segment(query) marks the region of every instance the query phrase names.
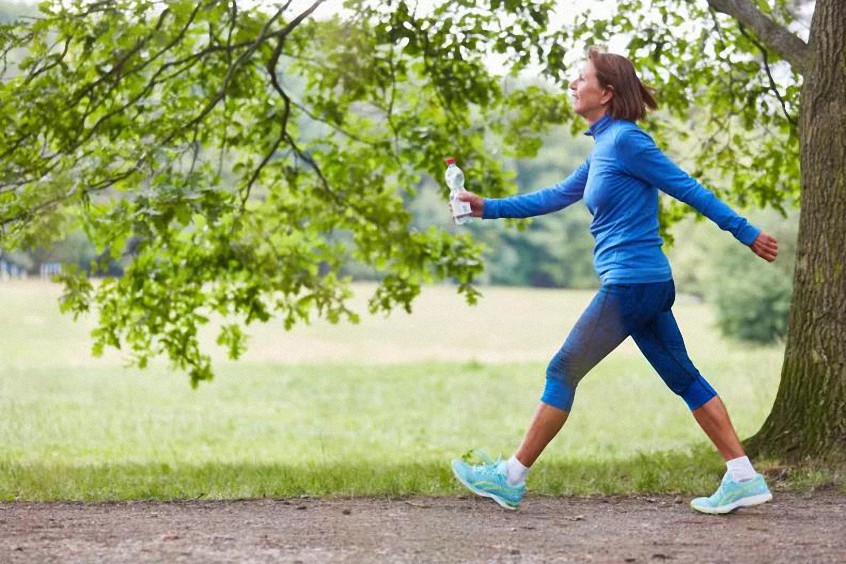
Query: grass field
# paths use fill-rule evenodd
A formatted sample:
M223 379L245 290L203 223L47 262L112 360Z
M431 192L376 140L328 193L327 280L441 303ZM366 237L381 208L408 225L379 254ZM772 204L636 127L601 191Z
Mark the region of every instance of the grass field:
M411 316L401 312L387 318L363 316L361 324L332 326L319 321L286 334L279 324L251 328L251 349L241 362L231 363L220 350L216 381L191 390L186 374L171 373L163 362L143 371L125 368L119 352L92 359L88 334L93 320L72 321L57 312L58 287L42 282L0 282L0 314L3 324L0 359L0 499L120 499L219 498L332 494L343 495L453 494L459 491L449 475L448 461L475 447L509 455L518 443L542 389L545 366L592 295L588 292L487 288L479 306L467 307L449 286L426 288ZM722 468L681 400L669 392L629 340L582 381L570 421L532 472L529 485L538 494L645 491L703 492L714 487ZM776 394L782 347L750 347L719 338L708 306L681 297L674 309L695 363L723 397L742 437L753 433L763 421ZM373 286L356 286L359 312Z

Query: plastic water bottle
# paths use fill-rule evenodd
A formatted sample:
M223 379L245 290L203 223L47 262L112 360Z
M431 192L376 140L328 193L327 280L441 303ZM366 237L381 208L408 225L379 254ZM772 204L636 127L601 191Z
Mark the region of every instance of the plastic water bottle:
M469 202L462 201L458 198L459 194L468 192L464 188L464 176L463 172L455 163L455 158L449 157L444 160L448 166L445 175L446 182L450 191L449 197L454 220L456 224L463 224L471 220L471 207Z

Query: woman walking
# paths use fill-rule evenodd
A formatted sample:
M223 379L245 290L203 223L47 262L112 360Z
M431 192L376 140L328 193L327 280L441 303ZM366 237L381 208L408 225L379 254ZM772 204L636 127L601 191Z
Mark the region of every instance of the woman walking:
M527 472L567 420L579 380L630 335L668 387L686 402L694 417L726 461L727 471L717 491L711 497L694 499L690 506L705 513L727 513L739 507L761 504L773 498L763 477L754 470L733 428L723 402L691 362L671 309L676 294L670 267L662 248L658 218L658 189L692 206L765 260L774 262L778 251L776 239L755 227L679 168L658 149L652 138L636 125L656 103L627 58L590 47L580 75L570 85L575 112L587 120L596 145L588 159L566 179L555 186L529 194L500 199L484 199L470 192L461 197L471 205L473 216L487 219L532 217L557 211L583 199L593 218L589 229L595 239L594 264L601 281L600 289L549 364L542 399L518 450L506 461L473 466L456 459L451 466L460 482L477 494L491 498L504 507L515 510L524 496Z

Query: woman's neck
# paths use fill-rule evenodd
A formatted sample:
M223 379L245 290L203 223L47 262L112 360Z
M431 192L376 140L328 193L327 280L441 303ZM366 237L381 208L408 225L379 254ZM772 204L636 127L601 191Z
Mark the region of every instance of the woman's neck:
M583 116L587 121L589 125L592 125L604 117L608 113L604 109L600 111L602 112L598 112L591 115L587 115Z

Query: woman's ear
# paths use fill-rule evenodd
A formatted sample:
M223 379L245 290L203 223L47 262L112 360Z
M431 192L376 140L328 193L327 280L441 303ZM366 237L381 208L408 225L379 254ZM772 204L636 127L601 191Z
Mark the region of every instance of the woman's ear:
M614 93L613 86L609 86L604 89L603 93L600 98L600 103L603 105L607 105L612 100Z

